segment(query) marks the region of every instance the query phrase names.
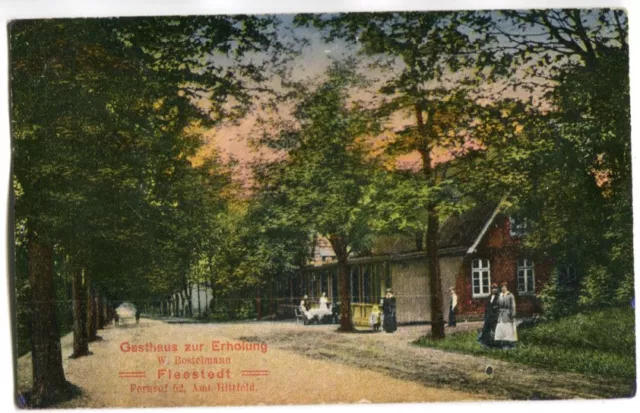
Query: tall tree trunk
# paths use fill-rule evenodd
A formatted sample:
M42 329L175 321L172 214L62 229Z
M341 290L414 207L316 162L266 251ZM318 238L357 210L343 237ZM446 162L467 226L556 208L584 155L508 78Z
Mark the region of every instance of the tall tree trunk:
M111 300L107 300L106 310L106 314L107 324L110 324L113 318L113 306Z
M172 294L172 299L171 297L172 303L172 315L176 317L180 316L179 315L178 310L179 305L177 296L176 294Z
M429 277L431 320L431 332L432 338L441 339L445 337L444 320L442 310L442 300L441 283L439 271L439 263L437 253L437 241L439 230L439 219L436 211L437 201L431 201L427 207L427 233L426 246L427 276ZM423 109L420 104L415 103L415 113L419 135L422 139L422 148L420 152L423 164L423 174L427 185L431 186L437 184L437 177L436 172L431 164L430 141L430 134L436 109L430 108L428 112L428 116L426 124L423 117Z
M88 342L92 342L97 340L96 318L95 305L95 291L90 280L86 280L88 281L87 286L87 331Z
M97 332L99 324L99 292L94 289L93 292L93 312L94 310L93 319L93 324L94 322L93 328L97 339L98 338L97 333Z
M352 319L349 282L348 265L348 259L347 248L342 237L336 236L330 236L329 239L336 255L338 263L338 279L340 290L340 326L338 331L343 332L351 332L355 331Z
M208 288L205 281L204 289L205 297L205 314L207 314L209 313L209 309L208 292Z
M192 292L193 294L192 284L188 283L187 282L187 286L185 290L185 294L187 301L188 315L189 317L193 317L193 307Z
M440 339L445 337L445 327L442 306L442 289L439 268L439 263L437 253L437 241L439 229L439 220L434 206L430 206L428 213L427 250L428 271L429 275L429 285L431 294L431 330L433 338Z
M261 320L262 316L262 312L260 294L260 288L258 285L256 288L256 299L257 319L260 320Z
M211 279L212 292L211 296L211 300L210 307L211 313L214 313L216 308L216 295L215 285L213 277Z
M105 327L109 322L109 312L108 314L109 308L109 302L105 294L102 296L103 300L103 322Z
M198 314L199 318L202 314L201 311L201 307L200 286L200 282L197 282L196 284L197 288L198 310Z
M291 279L289 279L289 284L290 300L290 304L295 304L293 294L293 280ZM337 297L332 297L332 302L333 300L335 305L336 298Z
M56 302L53 267L53 248L40 240L36 234L31 233L29 238L28 255L28 272L32 295L32 311L33 311L31 336L33 385L30 402L34 406L45 406L68 396L70 387L65 378L62 362L61 346L56 317Z
M273 314L275 313L274 308L277 308L277 303L274 303L273 296L273 280L271 279L269 283L269 292L268 307L268 314Z
M186 316L192 316L191 300L189 295L187 291L188 291L188 283L186 288L181 293L181 295L183 299L182 303L183 309L183 315Z
M83 273L82 269L76 269L72 274L73 308L74 323L73 338L74 338L73 347L73 353L71 357L74 358L89 355L87 328L87 319L86 305L87 301L86 286L83 279Z
M96 307L97 323L97 329L103 329L105 324L104 311L104 302L103 297L101 293L96 294L97 309Z

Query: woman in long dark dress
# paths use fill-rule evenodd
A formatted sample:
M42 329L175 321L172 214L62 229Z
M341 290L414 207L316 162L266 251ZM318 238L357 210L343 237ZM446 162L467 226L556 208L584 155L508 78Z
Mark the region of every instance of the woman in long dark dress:
M383 301L383 328L387 333L391 333L397 330L396 315L396 299L393 295L393 291L390 288L385 291L387 292Z
M485 309L483 329L479 338L479 342L484 345L489 346L494 345L494 334L498 319L500 309L498 301L499 297L497 284L494 283L491 288L491 294L485 303Z

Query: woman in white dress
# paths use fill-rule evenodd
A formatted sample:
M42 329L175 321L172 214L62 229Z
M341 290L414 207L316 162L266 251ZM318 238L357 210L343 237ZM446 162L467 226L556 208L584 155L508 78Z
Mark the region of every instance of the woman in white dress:
M323 291L322 295L319 300L319 308L322 310L328 309L328 302L327 293Z
M319 308L315 312L316 317L319 322L329 322L332 314L332 309L330 308L329 303L326 292L323 292L319 300Z
M514 346L517 341L517 331L515 321L515 312L516 306L515 299L512 293L508 291L506 282L501 284L501 293L498 299L499 310L498 321L495 331L494 339L496 343L504 347L510 348Z

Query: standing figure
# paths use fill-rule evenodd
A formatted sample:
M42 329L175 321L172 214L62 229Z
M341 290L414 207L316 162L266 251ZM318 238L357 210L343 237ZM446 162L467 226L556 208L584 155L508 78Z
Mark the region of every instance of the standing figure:
M498 286L494 283L491 288L491 294L485 303L484 324L478 341L483 345L490 346L494 344L494 336L500 310L498 301L499 302Z
M456 319L455 315L457 304L457 295L453 286L450 289L449 311L449 315L448 326L451 327L456 327Z
M396 299L393 295L393 291L390 287L386 291L385 297L383 303L383 311L384 317L383 324L383 328L387 333L391 333L397 330L396 315Z
M508 291L507 284L503 282L501 286L501 293L498 299L499 311L497 326L496 326L494 339L497 344L504 348L512 348L517 341L517 333L515 321L515 310L516 308L515 299L512 293Z
M318 321L323 323L331 321L332 317L332 310L329 304L329 300L328 300L326 292L322 292L322 295L319 300L319 307L316 313L316 317Z
M139 324L140 314L141 316L141 312L137 307L135 315L136 324Z
M119 315L117 311L115 311L114 314L114 322L116 327L120 326L119 325Z
M340 320L340 302L337 302L332 305L331 310L331 315L332 321L334 324L338 324Z
M374 305L370 316L370 324L374 332L378 332L381 325L381 315L379 307L376 305Z

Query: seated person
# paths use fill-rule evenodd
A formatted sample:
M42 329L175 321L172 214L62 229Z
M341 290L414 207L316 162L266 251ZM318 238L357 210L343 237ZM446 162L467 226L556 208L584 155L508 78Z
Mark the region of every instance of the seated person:
M299 306L299 310L302 315L304 324L306 325L307 324L314 318L311 314L309 310L310 308L310 302L307 295L305 295L301 301Z
M317 309L311 311L317 318L319 322L328 322L332 315L332 309L327 296L326 292L323 292L321 297L319 300L319 305Z
M323 310L326 309L328 309L328 300L326 292L323 292L322 295L319 300L319 308Z

